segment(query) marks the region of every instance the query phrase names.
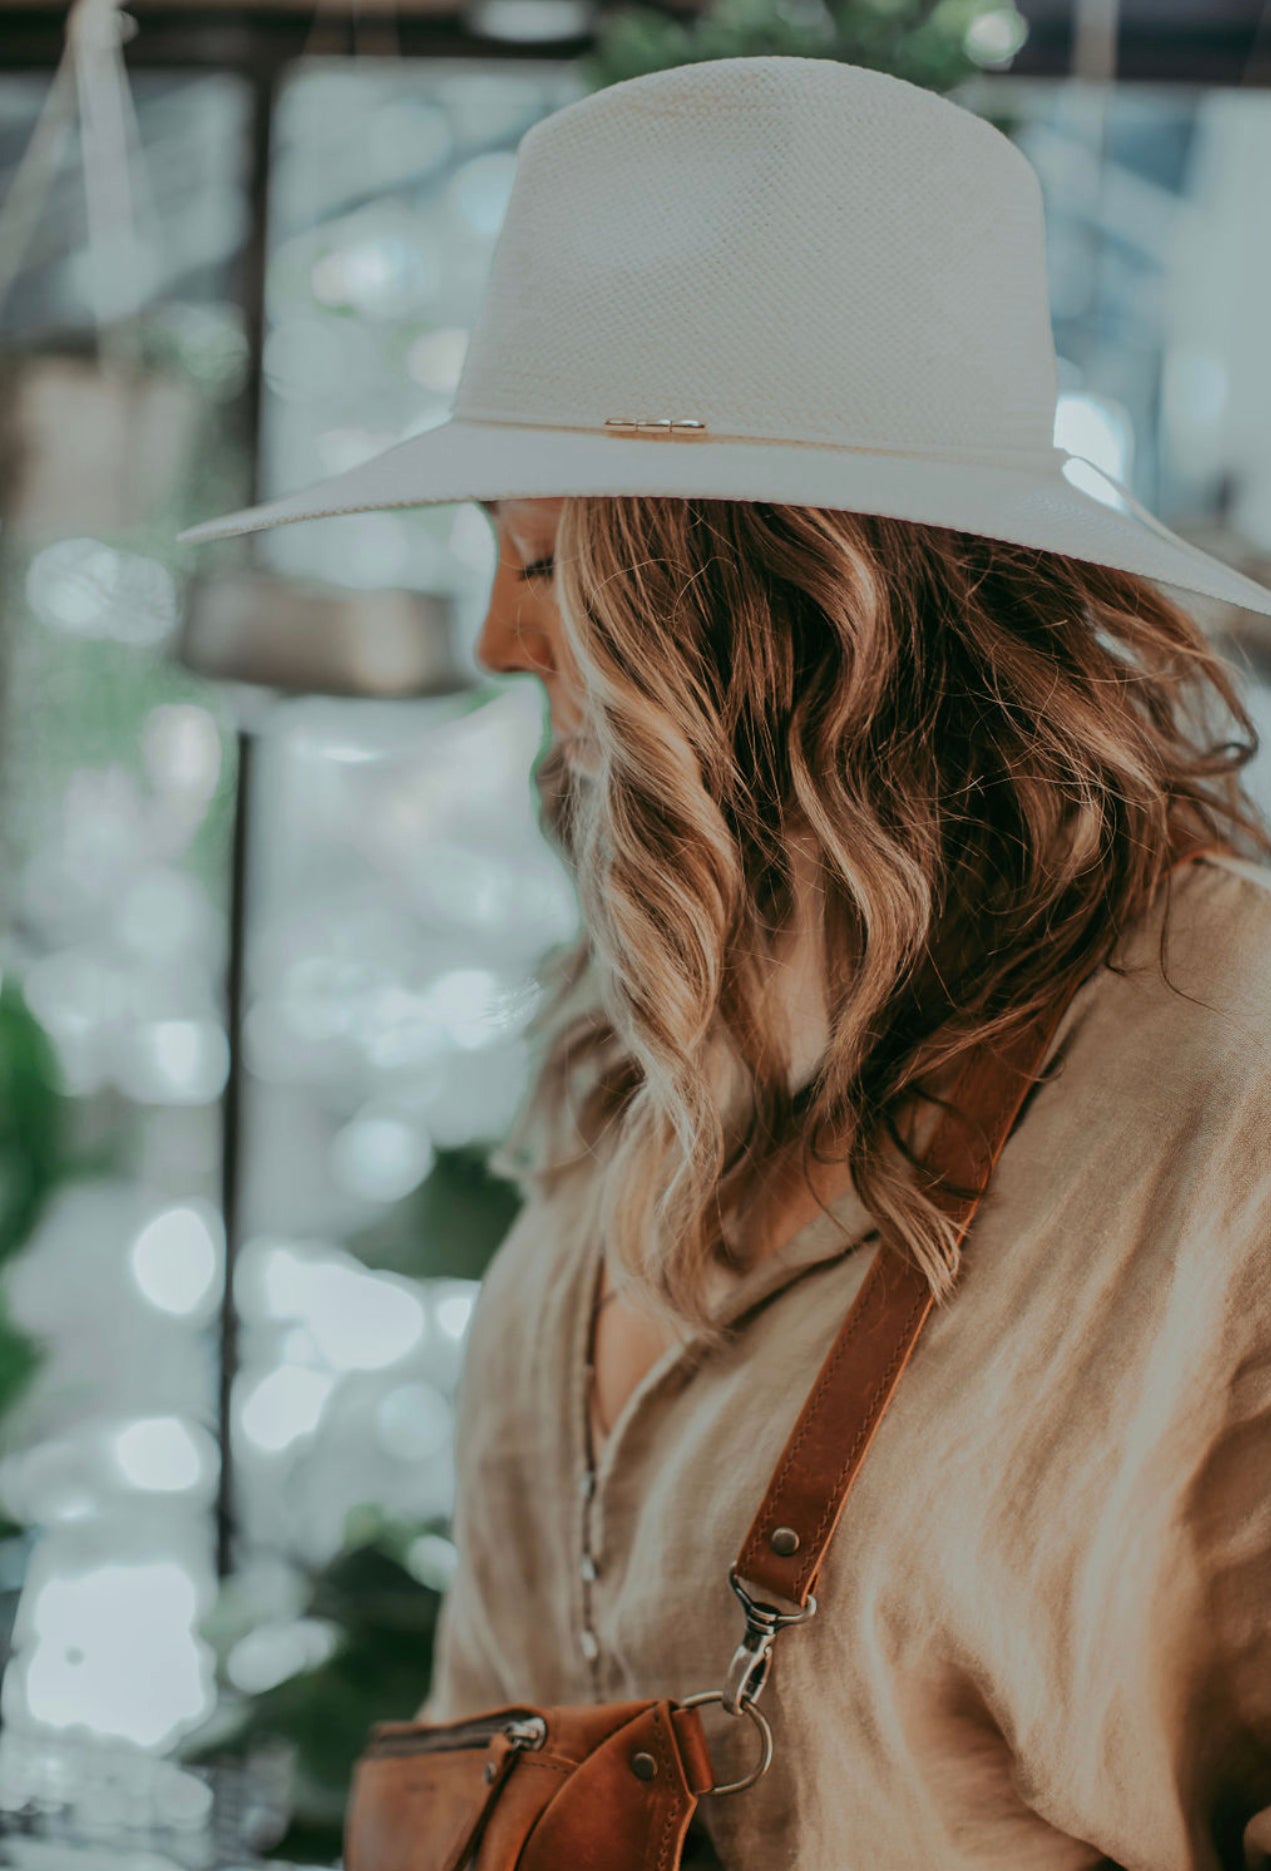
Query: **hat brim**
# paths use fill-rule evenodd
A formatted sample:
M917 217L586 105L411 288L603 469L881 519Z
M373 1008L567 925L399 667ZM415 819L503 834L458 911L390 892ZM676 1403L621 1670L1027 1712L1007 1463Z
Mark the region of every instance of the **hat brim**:
M321 517L474 500L626 494L749 500L851 510L963 530L1116 568L1271 617L1271 591L1153 520L1150 524L1128 509L1111 481L1086 460L1056 447L1051 465L1015 466L855 450L820 444L618 435L587 430L551 429L452 417L337 475L295 493L188 527L177 536L179 543L196 544ZM1106 497L1086 490L1106 481Z

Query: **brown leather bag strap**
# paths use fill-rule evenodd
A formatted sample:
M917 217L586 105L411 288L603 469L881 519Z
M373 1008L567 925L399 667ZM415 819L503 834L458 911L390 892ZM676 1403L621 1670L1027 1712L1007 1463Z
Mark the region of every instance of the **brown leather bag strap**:
M880 1248L807 1398L738 1557L735 1571L763 1594L806 1605L854 1481L934 1302L922 1270ZM937 1129L923 1162L931 1172L967 1189L983 1187L1062 1013L1053 1011L1043 1030L1032 1023L1008 1049L971 1055L950 1095L950 1104L970 1121L962 1125L948 1112ZM980 1198L963 1199L936 1186L931 1193L958 1227L959 1244L964 1237Z
M911 1262L902 1262L880 1248L795 1424L735 1563L734 1579L768 1597L807 1607L822 1561L879 1424L934 1304L926 1277ZM1072 994L993 1052L979 1050L968 1057L923 1162L940 1180L931 1192L958 1228L959 1245L964 1239L996 1163L1070 1001ZM1206 851L1227 849L1210 843L1176 852L1172 871ZM756 1694L763 1672L756 1667L750 1677ZM767 1644L751 1645L758 1666Z

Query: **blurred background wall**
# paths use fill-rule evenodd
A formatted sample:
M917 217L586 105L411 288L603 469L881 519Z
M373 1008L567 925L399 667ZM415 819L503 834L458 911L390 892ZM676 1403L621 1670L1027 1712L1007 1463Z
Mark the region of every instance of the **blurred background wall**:
M535 684L486 678L471 658L495 563L488 524L472 505L340 517L190 551L173 544L180 527L352 464L446 417L526 129L588 89L687 59L784 50L867 62L954 95L1017 139L1042 176L1062 392L1055 438L1099 460L1177 530L1258 577L1271 578L1271 19L1253 0L1035 0L742 0L618 9L572 0L344 6L84 2L0 7L0 1510L0 1822L16 1863L172 1864L335 1863L349 1765L372 1718L412 1714L427 1689L435 1611L451 1570L452 1404L476 1282L515 1213L516 1195L485 1167L528 1082L526 1039L545 959L577 929L572 886L539 832L532 776L547 724ZM1189 600L1228 653L1253 716L1271 733L1271 634L1248 615ZM1251 786L1271 810L1271 760L1260 755Z

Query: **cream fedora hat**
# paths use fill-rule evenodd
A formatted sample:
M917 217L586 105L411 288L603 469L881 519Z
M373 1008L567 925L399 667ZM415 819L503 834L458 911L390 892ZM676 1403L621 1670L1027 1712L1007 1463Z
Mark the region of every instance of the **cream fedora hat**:
M445 421L305 490L187 528L179 541L200 542L321 516L468 500L581 494L698 496L841 508L952 527L1104 564L1271 615L1271 591L1174 534L1096 466L1054 445L1057 370L1049 312L1041 187L1031 164L1009 139L969 110L905 80L830 59L758 55L699 62L624 81L575 101L534 125L521 139L511 194L451 411Z

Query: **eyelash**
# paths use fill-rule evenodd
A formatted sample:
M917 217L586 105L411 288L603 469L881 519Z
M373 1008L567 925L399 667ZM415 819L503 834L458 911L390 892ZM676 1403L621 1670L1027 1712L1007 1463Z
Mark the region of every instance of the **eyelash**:
M550 576L554 569L554 558L547 557L519 570L518 577L524 580Z

